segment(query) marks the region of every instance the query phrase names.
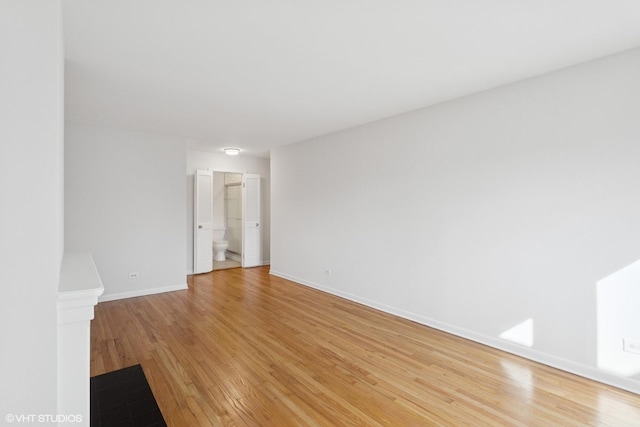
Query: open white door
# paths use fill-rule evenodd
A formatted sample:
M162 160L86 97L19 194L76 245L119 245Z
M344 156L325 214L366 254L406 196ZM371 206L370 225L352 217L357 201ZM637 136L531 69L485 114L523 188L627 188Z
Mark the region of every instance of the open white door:
M212 203L213 195L213 172L205 170L196 170L194 177L194 254L194 274L209 272L213 270L213 232L212 228L213 216L213 207Z
M261 265L261 233L260 226L261 218L260 195L260 174L243 174L243 233L242 238L243 242L242 255L242 267L252 267Z

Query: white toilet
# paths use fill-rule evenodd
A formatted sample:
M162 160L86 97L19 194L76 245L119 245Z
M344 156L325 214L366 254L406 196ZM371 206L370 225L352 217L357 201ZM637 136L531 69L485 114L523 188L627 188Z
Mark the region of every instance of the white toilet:
M227 249L229 244L227 240L223 240L225 239L226 227L213 227L213 243L214 261L225 261L225 252Z

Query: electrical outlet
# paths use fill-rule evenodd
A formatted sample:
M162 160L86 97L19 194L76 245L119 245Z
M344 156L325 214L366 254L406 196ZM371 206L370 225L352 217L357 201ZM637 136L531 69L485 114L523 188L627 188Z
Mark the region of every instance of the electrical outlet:
M623 341L623 350L626 352L634 353L636 354L640 354L640 340L636 340L624 338Z
M137 279L139 277L139 273L137 272L132 272L130 273L129 274L129 279Z

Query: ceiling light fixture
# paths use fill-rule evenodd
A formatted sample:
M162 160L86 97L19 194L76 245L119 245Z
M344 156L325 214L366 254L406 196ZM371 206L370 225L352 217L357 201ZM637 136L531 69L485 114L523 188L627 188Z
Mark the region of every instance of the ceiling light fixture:
M233 156L237 155L240 153L240 149L238 148L224 148L224 152L228 155Z

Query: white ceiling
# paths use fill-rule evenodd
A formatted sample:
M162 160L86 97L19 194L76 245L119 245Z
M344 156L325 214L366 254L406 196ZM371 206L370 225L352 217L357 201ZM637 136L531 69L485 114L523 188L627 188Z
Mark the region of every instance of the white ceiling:
M66 61L66 117L69 122L157 133L185 138L191 148L218 150L226 146L239 146L248 155L266 155L270 148L307 139L487 89L639 46L640 42L640 0L292 0L63 0Z

